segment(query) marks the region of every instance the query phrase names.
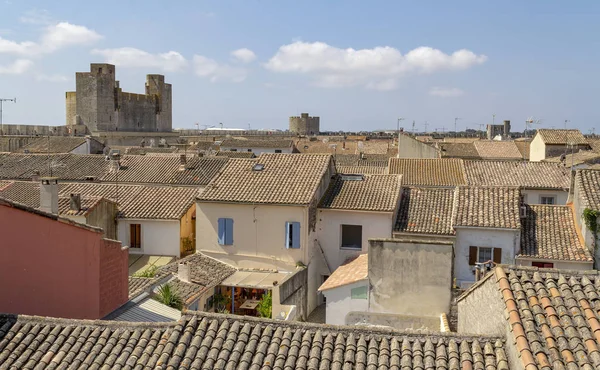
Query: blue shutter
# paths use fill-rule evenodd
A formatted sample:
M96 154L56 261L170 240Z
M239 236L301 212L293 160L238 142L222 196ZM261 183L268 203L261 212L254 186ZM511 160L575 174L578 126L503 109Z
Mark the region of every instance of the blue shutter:
M220 245L224 245L225 243L225 219L223 218L219 218L218 221L218 242Z
M288 249L291 247L290 244L290 234L289 236L290 228L290 222L286 222L285 225L285 248Z
M292 233L293 231L292 240L292 248L297 249L301 248L300 247L300 223L298 222L292 222Z
M229 218L228 218L226 219L225 220L225 244L228 245L233 245L233 219Z

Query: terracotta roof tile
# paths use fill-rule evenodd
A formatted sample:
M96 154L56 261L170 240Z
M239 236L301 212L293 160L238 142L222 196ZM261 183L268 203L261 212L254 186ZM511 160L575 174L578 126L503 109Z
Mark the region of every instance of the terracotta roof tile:
M252 152L240 152L224 151L220 151L214 154L217 157L238 158L254 158L257 156Z
M600 211L600 170L578 170L575 177L575 186L582 200L582 203L585 208L590 208L594 210Z
M28 142L28 144L19 149L19 152L40 153L68 153L87 142L85 137L74 137L52 136L42 137L36 138ZM89 140L97 141L93 138ZM102 144L98 142L97 144L101 146Z
M476 159L480 159L479 154L476 148L472 142L466 143L453 143L441 142L437 144L440 149L440 153L442 158L453 158Z
M518 161L465 161L464 166L468 185L477 186L519 186L525 188L556 189L569 189L569 172L561 165L551 163Z
M357 154L361 151L367 155L372 154L388 155L391 149L397 151L392 145L393 140L374 140L362 141L362 148L360 148L357 140L345 140L345 144L343 140L336 140L332 138L325 138L328 140L325 143L321 140L313 141L301 140L297 140L295 144L297 150L303 153L322 153L342 155L348 154L353 155ZM331 148L335 145L336 148Z
M368 278L368 254L362 254L348 260L334 271L321 286L318 290L321 291L327 290L354 283Z
M527 209L526 217L521 220L522 225L521 240L521 252L519 256L546 259L572 261L584 261L589 262L593 261L592 257L589 251L582 243L578 235L578 231L575 224L571 207L567 206L545 205L529 205Z
M319 205L319 208L340 209L371 211L393 212L396 208L400 192L400 175L367 175L351 176L337 175L331 181L329 186Z
M55 368L184 369L333 369L337 368L392 369L469 369L508 370L503 342L498 337L482 336L460 336L455 334L407 333L384 329L340 327L228 315L191 312L183 315L179 322L159 323L130 323L110 321L85 321L9 315L0 315L0 368Z
M339 152L334 155L334 160L337 166L368 166L383 167L387 167L390 156L386 154L341 154Z
M417 188L403 188L398 215L394 231L398 232L430 234L449 235L453 235L452 218L453 203L455 190L453 188L449 189Z
M184 167L180 165L178 169L174 172L169 180L169 183L175 185L207 185L219 172L227 163L227 158L199 157L195 157L188 159Z
M387 174L387 167L371 166L343 166L336 164L336 169L338 173L347 174Z
M540 135L545 144L556 145L571 143L576 144L587 144L586 140L579 130L575 129L538 129L536 135Z
M135 155L145 155L151 153L158 153L162 154L169 153L174 153L178 151L178 147L128 147L124 149L124 154Z
M531 140L515 140L514 142L522 156L524 160L529 160Z
M520 355L522 365L527 369L600 369L600 352L598 346L600 342L600 323L597 316L600 276L598 271L580 271L528 268L496 267L495 276L509 314L509 326L516 341L516 348Z
M486 227L516 229L520 228L519 208L520 206L520 192L518 188L496 187L458 187L456 191L455 203L456 211L455 215L454 226L475 227Z
M410 186L453 186L466 185L463 162L461 159L418 159L390 158L389 163L389 174L403 174L403 184Z
M249 139L245 140L239 139L229 139L223 140L219 147L224 148L222 147L231 148L289 148L293 146L293 140L289 139L280 139L272 138L274 139L265 140Z
M259 157L254 159L230 159L219 175L210 183L198 197L199 201L214 202L269 203L274 204L309 204L314 197L325 175L333 166L331 156L323 154L263 154ZM254 165L262 165L262 170L254 170Z
M479 155L483 159L516 159L514 160L524 159L520 152L514 141L494 141L482 140L474 142L474 145Z

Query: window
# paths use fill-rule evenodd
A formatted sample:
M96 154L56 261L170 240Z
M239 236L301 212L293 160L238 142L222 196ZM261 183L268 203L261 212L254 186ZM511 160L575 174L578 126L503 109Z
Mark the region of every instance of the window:
M220 245L233 245L233 219L229 218L218 218L218 241Z
M252 152L252 149L247 149L247 152Z
M361 299L366 300L367 298L367 287L365 286L361 287L353 288L351 290L351 299Z
M477 263L483 263L491 260L496 263L502 263L501 258L502 250L501 248L481 247L471 246L469 250L469 265L474 265Z
M553 205L555 204L555 196L541 196L540 199L540 204Z
M362 250L362 225L341 225L341 235L342 233L341 240L342 238L341 247L343 249L351 249Z
M237 149L230 149L231 152L237 152Z
M552 268L554 267L553 263L539 262L532 262L532 264L530 264L534 267L545 268Z
M280 149L275 149L275 153L282 153L282 150Z
M130 248L141 248L141 225L139 224L130 224Z
M300 249L300 222L286 222L286 240L285 245L286 249Z

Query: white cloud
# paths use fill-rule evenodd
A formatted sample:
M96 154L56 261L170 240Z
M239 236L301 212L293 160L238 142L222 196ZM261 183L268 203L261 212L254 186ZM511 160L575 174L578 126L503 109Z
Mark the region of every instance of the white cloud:
M28 71L33 65L33 61L25 59L19 59L6 66L0 65L0 74L22 74Z
M188 62L180 53L173 51L162 53L152 54L142 50L130 47L112 49L93 49L91 54L103 56L106 62L122 67L141 68L154 68L161 69L167 72L173 72L182 70L187 67Z
M36 80L44 82L49 82L58 83L65 82L69 81L69 78L65 76L56 74L49 75L43 74L37 74L36 76Z
M41 9L33 9L26 12L19 18L20 22L28 24L43 25L48 25L52 23L52 18L47 10Z
M102 36L84 26L76 25L65 22L61 22L45 28L39 42L26 41L20 42L13 41L0 37L0 53L24 56L34 56L42 54L51 53L63 48L71 46L89 44L102 39Z
M478 55L468 50L462 49L450 54L446 54L439 50L428 47L420 47L412 50L404 55L397 49L390 47L376 47L372 49L343 49L334 47L322 42L311 43L299 41L281 46L277 52L264 66L269 70L281 73L297 73L311 75L315 78L315 84L324 87L362 86L382 90L388 90L396 88L400 78L408 74L431 73L442 71L464 70L476 65L484 63L488 58L484 55Z
M464 91L458 88L456 88L434 87L430 89L429 94L433 96L442 97L446 98L447 97L459 97L463 95L464 95Z
M232 66L225 64L220 64L216 61L212 59L197 55L194 55L193 61L194 63L194 70L197 75L201 77L209 78L211 82L215 82L224 80L237 83L242 82L246 79L247 73L246 69Z
M240 48L242 49L238 49L231 52L231 55L239 61L243 63L249 63L255 60L256 59L256 55L252 50L245 48Z

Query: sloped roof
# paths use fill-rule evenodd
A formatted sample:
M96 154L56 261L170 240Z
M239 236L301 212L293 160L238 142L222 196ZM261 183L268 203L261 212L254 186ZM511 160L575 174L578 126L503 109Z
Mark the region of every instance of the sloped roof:
M220 151L214 154L217 157L240 158L254 158L257 156L252 152L242 152L224 151Z
M592 150L579 150L572 153L568 150L567 153L564 157L564 160L561 156L551 157L547 158L542 161L546 162L559 163L566 167L575 166L583 164L594 164L600 162L600 153Z
M396 158L389 158L389 174L403 174L403 184L410 186L450 186L465 185L466 183L463 162L461 159L418 159Z
M108 163L102 155L53 154L48 155L40 154L26 154L13 153L4 156L0 162L0 178L7 179L23 179L30 180L34 175L43 176L50 176L50 168L52 171L52 176L65 180L85 180L87 176L98 178L104 175L108 170Z
M517 148L521 154L522 158L526 160L529 160L530 152L530 148L531 140L515 140L514 142L517 147Z
M400 364L407 369L436 368L481 368L485 365L486 370L508 370L508 364L503 342L500 338L487 336L461 336L454 334L413 333L373 328L343 327L217 314L191 312L183 315L177 323L135 323L57 319L27 316L0 315L0 343L5 343L0 349L0 367L46 367L48 363L60 368L74 367L89 368L95 367L104 368L233 369L252 368L294 369L375 368L384 370L399 368Z
M582 200L583 206L590 209L600 211L600 170L578 170L575 177L575 185Z
M519 150L514 141L496 141L480 140L473 143L479 155L483 159L513 159L518 160L523 158Z
M564 166L552 163L538 162L514 161L469 161L465 160L464 165L468 185L477 186L519 186L525 188L556 189L564 190L569 188L569 171Z
M126 148L125 149L125 154L134 155L144 155L150 153L174 153L178 151L178 147L128 147Z
M260 157L252 159L230 159L219 175L211 181L198 198L199 201L216 202L265 203L276 204L309 204L313 198L324 176L332 164L331 155L319 154L271 154L263 153ZM254 165L263 164L263 170L253 170Z
M318 291L322 291L332 289L364 280L368 278L368 254L362 254L349 259L343 264L335 270L319 288Z
M329 186L319 205L319 208L338 209L371 211L392 212L396 209L400 192L400 175L367 175L357 176L362 180L357 180L352 176L336 175L331 181Z
M600 273L596 271L581 271L529 268L496 267L494 271L495 282L502 295L508 315L508 326L514 338L506 339L516 341L516 347L523 367L529 369L600 369L600 356L597 343L600 327L596 312L598 300L600 296Z
M366 166L387 167L390 156L386 154L339 154L339 152L334 155L334 160L337 166Z
M23 152L27 151L30 153L69 153L86 142L86 137L74 137L52 136L46 136L33 139L28 142L28 144L19 149L19 152Z
M456 158L477 159L479 158L479 154L476 148L472 142L466 143L455 143L441 142L437 144L440 149L440 153L442 158Z
M453 235L452 218L455 189L453 188L446 189L424 188L407 187L402 189L402 193L397 220L394 231L398 232L430 234L449 235Z
M387 167L371 166L342 166L336 164L336 169L338 173L347 174L387 174Z
M538 129L536 135L540 135L542 139L545 144L554 145L562 145L571 143L574 144L587 144L586 139L580 131L576 129Z
M225 147L232 148L241 148L239 147L248 148L289 148L293 146L293 140L289 139L282 139L272 138L274 139L265 140L249 139L245 140L239 139L229 139L223 140L220 146L221 148Z
M573 210L568 206L544 205L527 205L526 217L521 220L522 225L521 240L521 252L519 256L526 257L531 257L539 259L546 259L570 261L581 261L592 262L593 259L589 251L581 241L573 216Z
M518 188L496 187L458 187L456 191L455 203L456 211L455 215L454 226L475 227L483 227L516 229L520 229L520 217L519 213L520 201L520 192Z
M169 183L175 185L207 185L219 172L227 162L228 158L202 157L195 157L188 159L184 169L181 169L181 166L175 171L169 180Z
M333 138L326 138L325 144L322 140L310 141L302 139L296 141L295 145L297 150L303 153L324 153L342 155L349 154L354 155L361 151L367 155L372 154L388 155L389 151L392 149L397 151L395 147L392 147L393 140L388 139L370 140L361 141L362 148L359 148L359 140L336 140ZM336 146L335 150L331 147L334 145Z

